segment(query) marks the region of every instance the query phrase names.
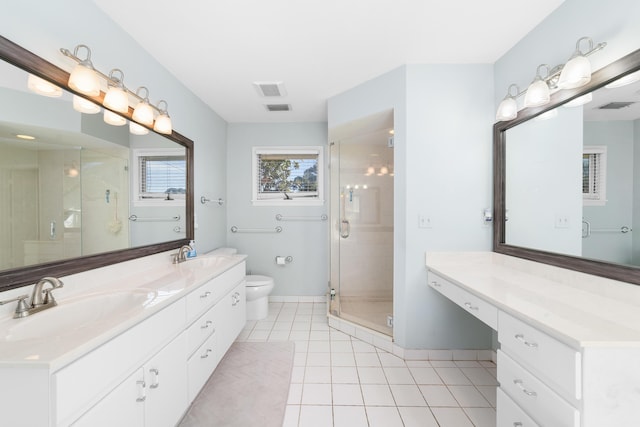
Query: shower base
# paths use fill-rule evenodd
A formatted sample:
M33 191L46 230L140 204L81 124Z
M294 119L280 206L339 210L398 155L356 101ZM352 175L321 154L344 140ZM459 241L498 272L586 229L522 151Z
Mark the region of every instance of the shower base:
M330 313L337 317L360 325L375 331L393 337L393 328L387 325L387 318L393 314L393 301L391 297L364 297L336 296L331 302Z

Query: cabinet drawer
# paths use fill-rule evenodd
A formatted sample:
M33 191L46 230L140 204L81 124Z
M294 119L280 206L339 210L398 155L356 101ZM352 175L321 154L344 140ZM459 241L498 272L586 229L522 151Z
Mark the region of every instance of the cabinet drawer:
M499 312L499 320L498 339L504 352L513 357L555 389L568 400L581 400L581 357L579 352L538 330L515 318L503 312Z
M187 331L187 353L189 356L199 347L201 346L208 337L215 333L219 325L220 317L217 313L220 311L219 304L216 304L190 326Z
M187 312L187 322L190 323L196 319L204 312L211 307L241 281L242 281L245 275L245 263L242 262L219 276L207 282L186 296Z
M187 366L188 376L188 399L190 404L194 400L215 369L221 357L217 348L217 335L213 334L207 339L203 345L199 347L193 355L189 358Z
M499 427L539 427L520 407L499 388L497 390L497 421L496 425Z
M580 416L578 410L572 406L534 376L500 350L498 350L498 380L503 391L528 414L529 414L541 425L559 427L580 427Z
M429 285L461 307L495 330L497 329L498 321L498 311L496 307L492 305L455 284L435 274L429 273Z

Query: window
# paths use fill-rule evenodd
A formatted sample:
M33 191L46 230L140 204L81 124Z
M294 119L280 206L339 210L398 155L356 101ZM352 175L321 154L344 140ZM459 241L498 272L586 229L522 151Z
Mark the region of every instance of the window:
M173 204L184 205L186 194L186 158L184 149L170 149L154 150L146 149L144 150L134 150L134 157L133 161L134 169L134 204L141 205L166 205Z
M253 147L253 203L257 205L321 205L323 201L323 176L322 147Z
M583 204L587 206L600 206L605 205L606 201L606 147L602 146L584 146L582 164L582 184Z

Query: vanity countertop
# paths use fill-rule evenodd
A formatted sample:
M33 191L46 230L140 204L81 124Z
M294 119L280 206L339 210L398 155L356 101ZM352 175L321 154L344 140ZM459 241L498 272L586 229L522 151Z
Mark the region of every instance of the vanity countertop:
M168 253L159 254L62 278L66 286L54 292L59 305L21 319L14 319L8 313L0 318L0 368L9 368L14 366L44 368L54 371L127 330L176 301L201 285L246 260L246 255L221 254L214 251L179 264L172 264ZM117 306L130 302L129 298L135 298L135 309L120 311ZM83 301L91 301L92 306L82 311ZM101 312L113 306L113 314ZM83 323L84 315L93 320ZM63 310L70 315L61 316Z
M429 270L453 282L464 289L494 305L499 309L528 321L540 329L573 347L640 347L640 286L582 273L492 252L426 252L426 265Z

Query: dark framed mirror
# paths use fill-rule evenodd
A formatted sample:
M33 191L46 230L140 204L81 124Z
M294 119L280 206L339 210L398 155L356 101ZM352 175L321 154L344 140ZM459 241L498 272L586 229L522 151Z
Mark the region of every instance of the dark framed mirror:
M194 238L193 203L193 142L179 133L161 134L150 131L145 135L130 135L128 126L116 127L105 124L101 116L74 111L71 99L79 96L103 108L104 91L95 97L88 97L73 91L67 85L69 73L5 38L0 36L0 66L3 70L0 86L2 93L0 125L0 238L0 292L31 284L46 276L60 277L178 248ZM159 158L163 164L180 171L179 185L154 188L143 171L151 168ZM26 83L33 75L64 90L56 99L30 92ZM121 116L129 120L134 110L129 106L129 111ZM28 137L37 136L34 140L23 140L24 134Z
M514 120L496 123L493 128L494 146L494 224L493 247L495 252L640 285L640 161L640 82L617 87L616 83L640 70L640 49L593 73L590 83L580 88L556 91L552 96L550 103L542 107L521 109ZM589 103L573 106L579 99L592 99ZM541 120L552 114L554 118Z

